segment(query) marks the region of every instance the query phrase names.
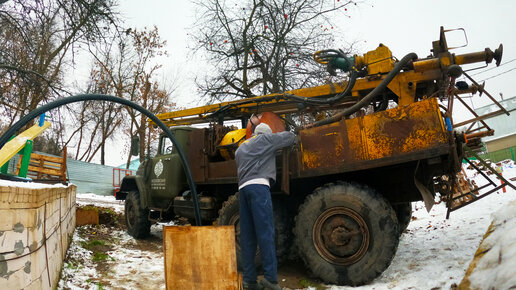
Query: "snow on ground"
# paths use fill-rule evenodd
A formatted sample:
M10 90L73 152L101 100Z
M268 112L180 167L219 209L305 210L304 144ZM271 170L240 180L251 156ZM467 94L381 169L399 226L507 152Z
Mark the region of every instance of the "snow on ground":
M13 187L30 188L34 189L49 188L65 188L68 187L60 183L56 184L49 184L30 182L10 181L8 180L0 179L0 186Z
M76 198L77 204L82 205L94 204L96 206L113 208L118 213L124 212L124 200L116 200L114 196L104 196L98 195L91 193L77 193Z
M92 261L92 252L82 247L80 242L84 242L84 239L79 236L77 231L75 231L73 237L72 243L71 243L67 252L67 257L71 261L64 264L61 274L61 279L58 285L58 289L89 289L91 285L89 281L93 278L97 278L98 276L94 265Z
M495 247L504 247L505 258L512 257L510 261L498 266L499 251L489 255L484 255L485 260L478 264L485 270L469 278L480 285L489 285L492 276L513 275L516 264L516 230L516 219L507 220L507 216L516 211L516 191L507 186L507 192L498 191L468 206L451 213L450 219L446 220L446 209L444 203L436 204L428 214L422 202L413 203L413 219L405 232L401 237L397 253L388 269L379 277L370 284L352 289L430 289L434 288L447 289L460 283L487 229L494 217L496 223L507 223L488 238ZM112 277L115 288L147 288L151 284L164 286L163 257L161 253L154 253L131 250L127 245L135 241L123 231L116 231L112 233L121 242L109 253L112 258ZM95 269L86 263L76 268L72 265L65 265L59 289L82 289L87 288L96 289L94 285L84 282L96 276ZM114 207L123 212L123 204L110 197L78 194L77 199L80 203ZM78 236L75 235L68 255L92 255L83 249L78 249ZM509 179L516 176L516 167L512 161L503 165L503 176ZM474 178L478 186L488 183L480 175L476 175L471 171L467 171L468 177ZM154 235L162 235L160 225L151 228ZM350 289L353 287L335 286L330 285L328 289L339 290ZM64 282L72 274L74 283ZM507 207L500 211L498 209L510 203L513 207ZM104 289L110 289L104 285Z
M128 289L165 289L164 260L162 253L154 253L150 254L147 252L119 247L108 253L113 256L117 262L114 263L112 270L116 274L113 278L117 279L117 287ZM124 277L123 279L119 279L119 277ZM155 285L154 287L150 287L150 285ZM159 284L159 288L155 286Z
M475 267L469 277L471 288L476 289L516 289L516 200L514 200L493 215L493 231L489 236L485 238L481 245L481 249L488 252L478 259Z
M118 230L101 225L99 226L83 226L74 233L73 240L67 253L67 257L61 273L61 277L57 289L71 289L75 290L82 289L165 289L164 262L161 246L157 251L143 251L136 248L137 241L122 230ZM103 263L102 276L98 273L98 265L94 264L95 256L93 252L85 249L85 240L78 231L85 232L89 235L109 235L112 241L105 245L113 247L105 255ZM151 238L162 239L162 233L161 226L151 226ZM90 239L89 245L96 243L104 240L100 239L96 240Z

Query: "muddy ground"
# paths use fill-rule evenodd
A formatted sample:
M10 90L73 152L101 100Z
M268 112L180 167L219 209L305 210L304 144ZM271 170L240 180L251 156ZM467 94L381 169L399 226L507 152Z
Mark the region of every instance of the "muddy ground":
M160 270L161 257L163 257L163 244L161 226L155 224L151 230L151 236L144 240L136 240L125 234L125 225L123 213L117 213L109 208L95 207L99 214L99 225L95 226L91 225L77 227L72 247L81 247L91 252L91 257L85 258L90 261L85 262L83 257L76 255L67 255L65 262L65 268L75 267L78 272L81 268L94 267L97 275L90 275L84 282L78 281L77 274L63 272L62 277L61 289L73 288L73 285L83 287L85 282L89 285L97 285L99 289L108 288L112 289L137 288L164 288L165 283L162 265ZM303 289L309 287L324 289L322 282L310 276L300 261L290 260L279 265L278 274L280 285L286 289ZM131 262L124 273L117 273L117 268L131 260ZM139 273L146 268L146 273Z

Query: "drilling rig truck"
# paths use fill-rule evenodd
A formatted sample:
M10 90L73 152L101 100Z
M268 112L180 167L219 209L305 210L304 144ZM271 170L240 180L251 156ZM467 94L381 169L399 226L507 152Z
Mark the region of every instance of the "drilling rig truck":
M448 206L452 209L464 206L454 197L474 194L461 192L456 185L464 154L463 146L493 132L489 127L472 126L484 119L481 115L460 124L453 122L453 100L461 100L462 94L484 93L497 102L461 68L466 64L501 62L502 45L493 51L487 47L484 51L461 54L451 53L446 40L447 31L441 27L439 39L433 42L430 56L421 59L413 52L399 60L394 57L388 47L382 44L363 55L348 56L340 50L322 50L314 54L314 60L327 66L331 74L338 70L348 73L345 80L328 84L166 113L157 116L171 129L186 155L199 196L200 216L204 222L235 226L238 258L239 224L237 174L234 153L240 143L250 137L257 123L266 122L274 131L295 130L299 141L293 146L277 153L277 181L272 187L278 260L294 255L300 257L310 271L325 282L340 285L363 285L378 277L390 264L396 252L400 236L411 220L411 202L423 200L429 211L437 194L449 197ZM143 162L135 175L124 178L116 198L125 201L125 213L128 232L135 238L146 238L152 222L180 217L194 220L193 201L176 148L166 136L161 135L157 155ZM306 125L299 125L289 116L302 113L325 115ZM231 119L241 123L242 129L227 124ZM455 80L464 75L470 82ZM501 106L498 114L508 113ZM202 128L190 125L210 124ZM261 263L257 254L256 263Z

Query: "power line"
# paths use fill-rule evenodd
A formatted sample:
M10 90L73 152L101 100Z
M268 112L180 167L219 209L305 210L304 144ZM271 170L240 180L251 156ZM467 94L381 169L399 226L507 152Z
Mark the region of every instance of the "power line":
M503 63L498 66L489 68L485 70L478 72L474 74L469 75L471 76L474 76L491 70L498 68L506 64L510 63L514 61L516 61L516 59L513 59L509 61Z
M482 82L496 77L509 72L515 70L516 70L516 66L515 68L510 69L498 74L482 80L479 82Z

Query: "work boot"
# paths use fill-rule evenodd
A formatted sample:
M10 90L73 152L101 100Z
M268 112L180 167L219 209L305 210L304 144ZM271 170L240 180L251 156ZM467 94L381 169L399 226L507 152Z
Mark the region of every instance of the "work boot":
M250 290L262 290L263 288L264 287L260 284L256 283L249 283L243 282L243 289Z
M277 284L279 283L274 283L269 281L265 278L264 278L260 280L260 283L262 287L263 285L263 289L275 290L279 290L283 289Z

